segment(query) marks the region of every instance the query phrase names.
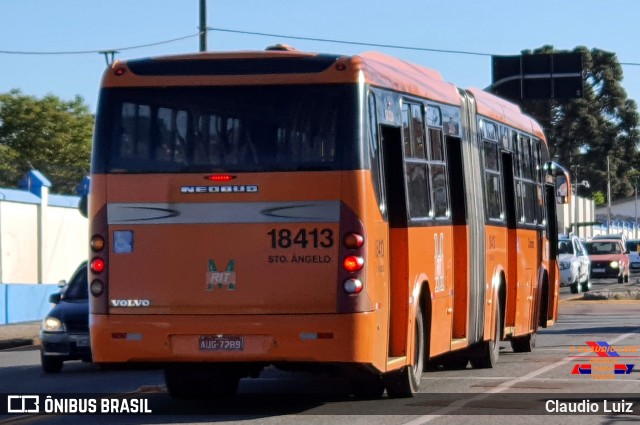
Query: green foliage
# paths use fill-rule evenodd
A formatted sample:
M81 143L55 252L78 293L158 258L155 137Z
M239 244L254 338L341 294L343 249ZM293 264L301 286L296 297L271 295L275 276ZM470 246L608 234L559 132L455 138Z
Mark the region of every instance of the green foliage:
M597 191L592 194L592 198L596 206L601 206L605 204L606 202L606 194L601 191Z
M579 173L578 181L588 180L591 186L590 193L584 188L580 186L580 196L591 195L595 198L597 193L605 198L602 203L606 202L607 184L607 156L610 161L612 198L616 199L631 196L634 190L634 180L629 171L640 168L640 155L638 149L640 145L640 134L637 129L640 119L635 101L628 99L622 84L623 70L614 53L596 49L591 49L581 46L572 51L582 53L583 61L584 95L581 99L565 100L546 100L524 101L522 106L525 111L535 117L542 125L549 142L551 153L558 162L575 171L577 164ZM533 51L523 51L522 54L568 52L555 50L552 46L544 46Z
M17 187L20 178L33 167L41 172L52 181L52 193L62 193L73 194L77 185L89 171L90 155L94 118L80 96L71 101L63 101L51 94L40 99L24 95L17 89L8 93L0 94L0 187Z

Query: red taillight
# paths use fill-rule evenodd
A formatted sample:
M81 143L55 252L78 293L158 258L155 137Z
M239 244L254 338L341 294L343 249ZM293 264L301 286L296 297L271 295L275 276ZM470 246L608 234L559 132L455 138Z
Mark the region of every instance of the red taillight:
M217 174L215 175L211 175L204 177L207 179L211 181L222 182L226 182L232 180L236 178L236 176L228 174Z
M344 236L343 241L345 247L350 249L354 249L362 247L364 243L364 237L361 235L357 233L349 233Z
M96 273L100 273L105 270L105 265L104 261L100 258L94 258L91 262L90 267L92 272L98 274Z
M343 266L346 270L350 272L354 272L359 270L363 268L364 263L364 259L362 257L356 256L349 256L345 258L343 262Z

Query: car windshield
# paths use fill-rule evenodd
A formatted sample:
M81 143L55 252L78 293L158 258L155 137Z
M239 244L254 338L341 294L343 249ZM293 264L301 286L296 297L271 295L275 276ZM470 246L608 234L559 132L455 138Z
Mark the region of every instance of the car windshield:
M617 254L622 253L621 245L619 243L611 241L594 241L592 242L588 242L586 245L589 254L594 255L613 254Z
M558 245L558 253L563 254L573 254L574 252L572 243L569 241L560 241Z
M72 278L66 289L64 293L63 299L68 301L73 300L88 300L88 272L86 264L79 268L76 272Z

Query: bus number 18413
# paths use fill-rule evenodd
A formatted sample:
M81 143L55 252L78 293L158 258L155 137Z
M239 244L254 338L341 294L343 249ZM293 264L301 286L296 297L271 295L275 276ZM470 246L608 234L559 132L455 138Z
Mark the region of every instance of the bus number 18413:
M296 233L288 228L277 229L273 228L266 234L270 236L272 248L289 248L293 247L308 248L331 248L334 244L334 235L333 230L327 228L323 229L319 229L315 228L310 230L305 229L301 229Z

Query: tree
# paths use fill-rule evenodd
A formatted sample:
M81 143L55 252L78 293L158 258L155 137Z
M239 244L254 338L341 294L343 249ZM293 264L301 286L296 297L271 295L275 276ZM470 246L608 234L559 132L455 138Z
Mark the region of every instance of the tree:
M640 136L638 125L640 120L636 102L628 98L622 84L623 70L614 53L579 46L572 51L582 54L584 86L582 98L570 100L531 100L522 102L523 110L535 117L543 126L548 139L552 156L556 156L560 163L575 170L575 165L579 166L579 181L588 180L590 184L590 192L579 186L581 196L588 195L598 192L607 194L607 156L610 160L612 199L631 196L634 190L634 181L629 174L630 169L640 170ZM551 46L544 46L533 51L523 51L522 54L555 53L564 53L568 51L557 51Z
M89 171L91 143L94 119L82 98L78 96L73 101L63 101L51 94L40 99L24 95L18 90L13 90L8 93L0 94L0 187L17 187L19 181L32 167L42 172L52 183L52 192L73 194L77 185Z

